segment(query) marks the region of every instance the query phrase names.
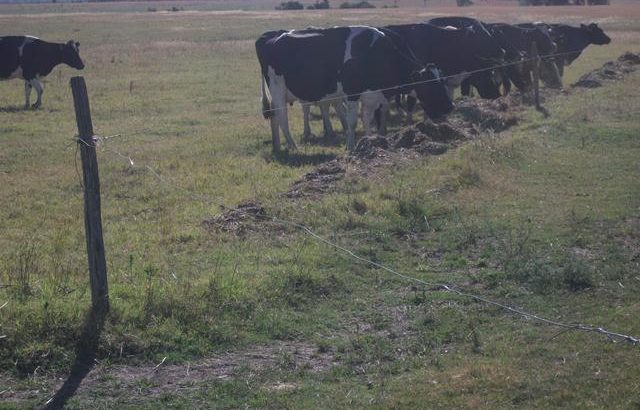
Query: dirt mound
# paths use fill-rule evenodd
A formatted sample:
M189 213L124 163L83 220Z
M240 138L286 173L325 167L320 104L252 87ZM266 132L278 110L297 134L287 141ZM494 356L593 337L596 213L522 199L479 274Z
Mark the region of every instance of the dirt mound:
M605 81L618 80L622 79L627 74L636 70L636 66L640 64L640 54L635 54L630 52L626 52L615 61L610 61L604 64L602 67L585 74L576 83L572 84L572 87L594 88L601 87Z
M205 229L222 232L229 232L238 235L242 235L252 230L255 230L256 224L256 219L266 217L266 211L262 205L258 202L248 200L241 203L235 208L227 210L221 214L203 220L202 224Z
M372 159L386 157L391 152L396 152L402 150L413 150L424 155L439 155L447 151L450 145L460 140L464 140L469 138L467 131L447 122L435 123L429 120L405 128L388 136L383 136L377 135L364 137L359 140L352 154L353 157L364 159Z
M376 135L364 136L357 142L352 154L353 155L359 158L368 159L385 156L387 151L391 148L390 140L386 136Z
M291 198L297 198L317 195L326 193L333 189L335 183L343 178L346 172L346 167L340 160L333 160L319 166L314 170L306 174L300 179L294 182L284 196Z
M452 122L456 122L456 119L460 119L471 132L476 133L487 130L492 130L496 132L500 132L517 124L520 118L513 112L520 109L522 97L519 93L514 93L494 100L485 100L473 98L463 98L456 103L456 107L452 115Z

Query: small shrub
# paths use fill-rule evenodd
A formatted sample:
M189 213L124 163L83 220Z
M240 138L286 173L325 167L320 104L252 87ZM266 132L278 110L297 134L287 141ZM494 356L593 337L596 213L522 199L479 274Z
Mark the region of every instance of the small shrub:
M473 0L456 0L456 2L457 6L461 7L470 6L474 4L472 1Z
M344 9L358 9L371 8L375 8L375 5L372 4L367 1L361 1L356 3L344 2L339 6L339 8Z
M570 290L575 292L589 288L593 286L593 281L591 269L586 263L581 260L575 258L571 258L562 271L562 280L565 286Z
M300 10L304 9L304 6L298 1L293 0L295 1L287 1L283 2L278 6L276 6L276 10Z

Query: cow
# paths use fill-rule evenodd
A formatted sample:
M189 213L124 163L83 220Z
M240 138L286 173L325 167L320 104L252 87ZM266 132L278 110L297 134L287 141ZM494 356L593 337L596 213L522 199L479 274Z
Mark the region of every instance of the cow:
M32 36L5 36L0 38L0 80L7 80L17 78L25 80L25 109L29 108L31 89L35 88L37 95L37 100L32 107L38 109L42 103L43 86L40 80L51 72L53 68L62 63L79 70L84 69L84 64L79 55L79 43L71 40L66 43L49 43Z
M525 25L520 26L503 23L488 23L486 26L494 36L507 43L527 56L526 62L523 66L523 76L518 76L511 73L504 80L512 82L522 91L530 91L532 86L531 74L535 62L531 60L530 52L533 44L535 42L540 58L540 77L544 84L551 88L558 89L562 89L562 81L555 60L555 54L557 51L557 45L545 31L535 27L532 28ZM505 84L505 88L509 88L509 84Z
M340 27L270 32L264 33L255 43L257 56L261 67L263 116L270 120L274 150L279 149L279 129L284 133L289 148L295 148L295 143L291 137L288 125L287 104L296 101L304 103L346 99L347 147L351 151L355 145L355 130L358 114L358 102L362 103L363 121L366 133L370 134L372 121L376 110L388 103L388 99L402 91L413 88L421 101L426 115L433 117L443 116L452 110L453 106L450 96L436 68L432 66L426 67L417 61L410 50L393 33L367 26Z
M397 34L408 46L422 64L435 64L447 78L447 84L450 89L450 93L475 71L481 70L502 62L504 57L504 50L498 46L486 30L479 30L474 27L467 27L460 29L452 27L441 27L425 23L384 26L384 29ZM416 100L410 95L407 99L407 107L408 121L411 122L412 105ZM493 93L496 99L498 91L497 86L490 81L486 84L488 92Z
M476 19L468 17L437 17L424 22L441 27L453 27L458 29L471 28L475 30L475 32L490 35L499 47L505 51L504 59L509 65L491 70L485 70L471 74L469 78L463 81L461 85L461 94L469 97L471 86L474 86L478 91L480 97L487 99L494 99L500 96L501 94L497 86L503 82L502 77L507 76L507 71L511 71L514 76L521 75L522 67L519 63L523 60L524 55L509 43L503 40L502 36L496 36L488 30L484 23Z
M584 49L591 44L598 45L606 45L611 42L611 38L607 36L601 28L595 23L587 24L589 25L582 24L578 27L561 24L552 24L536 23L536 25L547 31L556 43L558 55L556 61L560 75L562 76L564 72L564 67L569 65L578 58Z

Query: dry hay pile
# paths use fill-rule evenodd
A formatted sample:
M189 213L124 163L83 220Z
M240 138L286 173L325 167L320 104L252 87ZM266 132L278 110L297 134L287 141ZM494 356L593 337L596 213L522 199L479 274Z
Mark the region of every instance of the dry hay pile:
M456 102L456 107L451 116L450 122L457 124L460 127L466 128L471 134L478 134L483 131L490 130L497 132L503 131L517 124L519 120L517 113L522 109L522 102L523 96L517 91L506 96L493 100L485 100L465 97Z
M361 138L353 151L352 156L359 158L373 159L381 157L385 157L388 153L404 150L413 150L423 155L439 155L447 151L450 145L458 141L470 138L466 130L457 127L447 122L437 123L427 120L427 121L410 126L388 136L382 136L376 135Z
M221 214L203 220L202 224L204 228L210 231L219 231L232 233L236 235L241 236L253 230L256 226L255 222L259 219L266 219L266 211L262 205L256 201L247 200L241 203L235 208L227 210Z
M297 198L328 193L335 185L335 183L343 178L346 172L346 168L343 162L336 159L319 166L313 171L306 174L300 179L294 182L288 192L285 193L285 196L291 198Z
M610 61L604 64L602 67L592 71L582 76L576 83L572 84L572 87L596 88L602 86L604 81L617 80L622 79L624 75L632 72L636 70L636 66L640 63L640 54L628 52L621 56L615 61Z

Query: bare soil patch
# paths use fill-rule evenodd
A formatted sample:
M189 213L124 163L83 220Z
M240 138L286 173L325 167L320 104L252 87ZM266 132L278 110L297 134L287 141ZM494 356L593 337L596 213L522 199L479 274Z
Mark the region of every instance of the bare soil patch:
M328 370L334 363L334 355L328 351L321 351L314 345L297 342L284 342L266 346L255 346L239 352L227 352L194 362L177 365L171 364L118 365L108 366L96 365L83 381L77 393L79 398L92 399L91 392L108 390L115 393L120 392L131 405L153 397L176 394L181 391L200 388L203 384L232 378L244 372L263 374L278 369L304 371L315 373ZM51 396L55 389L59 388L60 381L53 382L42 380L39 384L34 380L34 384L38 384L37 390L5 391L0 393L2 400L21 401L43 396L43 391L49 390Z

